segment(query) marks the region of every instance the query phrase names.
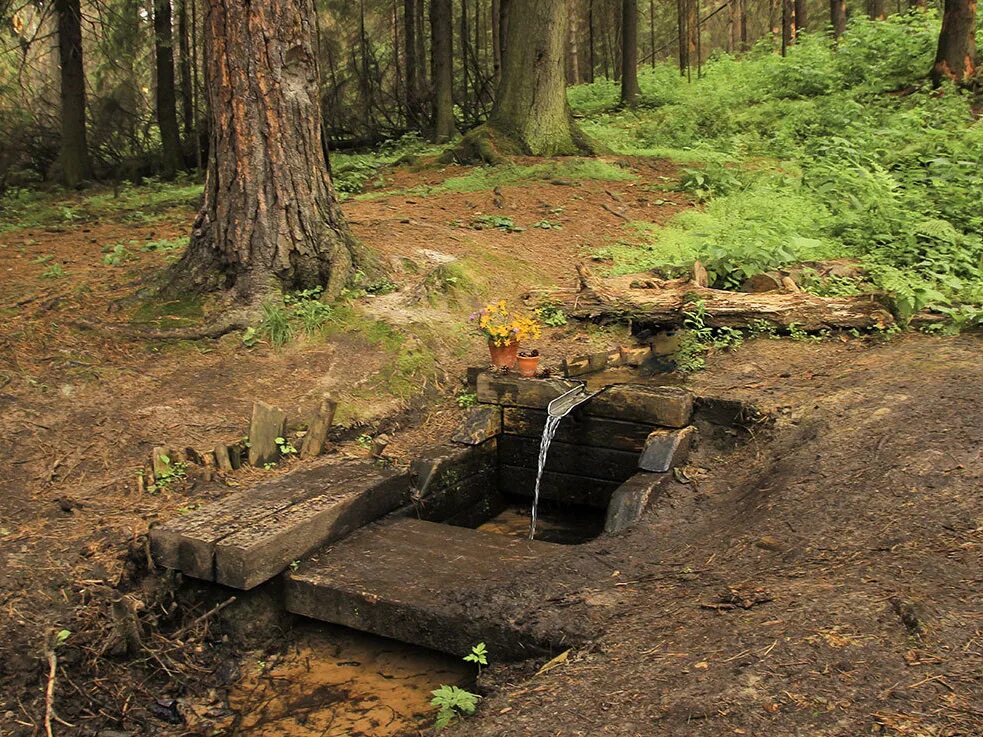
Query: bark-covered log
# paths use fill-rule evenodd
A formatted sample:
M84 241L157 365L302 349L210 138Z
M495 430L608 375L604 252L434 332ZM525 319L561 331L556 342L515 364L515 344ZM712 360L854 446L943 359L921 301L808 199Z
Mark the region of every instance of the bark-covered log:
M780 328L794 326L807 331L817 331L826 328L883 328L894 323L894 317L873 295L827 298L800 292L774 292L755 294L719 290L697 285L689 278L661 280L644 273L596 280L585 267L578 267L580 285L579 289L555 290L548 293L548 298L561 304L568 315L579 319L606 320L632 319L654 324L679 325L684 321L684 312L696 302L702 302L705 308L705 324L712 327L740 327L761 319Z

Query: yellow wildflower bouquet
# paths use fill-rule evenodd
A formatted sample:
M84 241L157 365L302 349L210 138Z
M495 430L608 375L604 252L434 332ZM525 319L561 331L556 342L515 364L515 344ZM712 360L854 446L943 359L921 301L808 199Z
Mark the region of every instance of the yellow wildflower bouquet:
M495 303L491 303L472 315L472 320L476 321L478 331L487 338L494 346L504 346L539 337L541 333L540 324L534 319L524 315L512 312L504 299Z

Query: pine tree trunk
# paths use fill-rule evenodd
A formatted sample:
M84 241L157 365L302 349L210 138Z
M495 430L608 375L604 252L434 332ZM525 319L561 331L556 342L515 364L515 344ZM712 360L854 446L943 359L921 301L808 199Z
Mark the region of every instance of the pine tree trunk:
M501 66L501 39L500 35L501 21L501 17L500 0L492 0L491 9L491 27L492 43L493 65L493 82L496 87L500 78Z
M945 0L943 17L936 58L932 71L933 84L938 87L944 78L965 85L972 83L977 73L975 62L976 58L976 0Z
M185 151L193 151L194 139L194 120L191 59L189 44L189 21L188 4L190 0L179 0L178 25L180 61L179 66L180 71L182 115L183 122L184 146Z
M792 0L782 0L781 13L782 32L781 41L781 52L782 56L786 55L789 46L793 40L794 26L794 13Z
M173 178L182 165L180 138L177 120L173 47L172 12L170 0L154 0L154 8L156 91L156 113L162 144L162 174L164 178Z
M796 38L803 30L804 32L807 22L807 5L806 0L794 0L794 22L795 34Z
M509 27L503 62L503 73L495 104L489 117L488 125L494 132L493 145L502 145L506 152L546 156L590 151L590 146L574 125L566 97L564 65L568 11L567 0L512 0L510 4ZM478 158L487 158L482 152Z
M637 70L638 64L638 15L637 0L622 0L622 30L621 101L623 105L632 106L637 104L640 93Z
M568 59L568 82L571 84L580 84L578 29L579 18L576 5L576 0L570 0L567 53Z
M172 288L234 287L239 298L250 303L275 290L322 287L334 297L349 279L358 250L336 201L322 149L314 0L210 0L204 21L207 94L211 119L209 156L204 204L196 219L189 248L172 272Z
M688 5L691 0L677 0L677 21L678 43L678 60L680 73L684 76L687 75L689 67L689 47L688 42L689 34L687 26L688 20Z
M75 187L93 176L86 138L86 108L82 42L80 0L55 0L54 6L57 14L59 55L61 76L60 88L62 137L60 151L60 172L63 183L69 187Z
M845 32L847 19L846 16L846 5L845 0L830 0L830 11L831 21L834 37L839 38Z
M417 2L423 2L423 0L404 0L403 7L405 84L405 104L408 123L415 128L420 128L419 109L419 90L418 86L419 76L417 69L418 60L417 55L416 28Z
M452 0L431 0L430 12L432 55L432 72L434 88L433 113L434 123L434 138L437 143L445 143L455 135L455 125L453 109L453 59L452 36Z
M874 20L880 20L886 18L885 4L885 0L868 0L868 13L870 18Z

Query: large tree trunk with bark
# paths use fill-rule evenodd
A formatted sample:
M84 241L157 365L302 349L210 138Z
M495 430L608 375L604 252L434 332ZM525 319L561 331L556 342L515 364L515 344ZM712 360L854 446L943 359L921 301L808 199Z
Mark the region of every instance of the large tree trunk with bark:
M431 0L430 10L432 71L434 89L433 108L434 138L437 143L444 143L451 139L456 131L453 110L453 87L452 4L451 0Z
M621 103L627 106L633 106L637 104L640 93L637 70L638 62L638 15L637 0L622 0L622 58Z
M656 279L650 274L629 275L598 280L582 265L578 270L580 278L579 288L537 293L537 297L545 296L563 306L566 313L574 318L605 321L631 320L660 325L679 326L684 323L686 311L698 300L705 308L705 324L711 327L741 327L762 320L780 328L796 327L810 332L829 328L884 328L895 323L892 314L873 296L825 298L795 291L772 292L751 294L709 288L699 277L665 280Z
M206 88L211 119L209 156L203 208L196 219L189 248L172 272L172 287L197 288L234 287L238 299L251 304L277 290L324 287L326 294L334 297L350 278L358 251L336 201L322 149L314 0L210 0L205 19Z
M60 172L63 183L69 187L76 187L84 180L91 178L92 172L86 138L85 89L81 27L80 0L55 0L55 9L57 14L59 54L61 78L60 86L62 137L60 151Z
M173 178L182 165L180 137L177 120L175 86L171 0L154 0L155 57L156 63L156 113L162 144L162 175L166 178Z
M575 125L567 102L564 65L568 15L567 0L511 0L502 74L494 105L487 123L467 134L454 155L460 161L483 161L495 163L510 155L554 156L593 152L592 145Z
M830 0L830 16L834 37L839 38L845 32L847 21L845 0Z
M938 86L945 78L960 84L969 84L973 82L977 72L976 63L976 0L945 0L944 13L935 63L932 72L933 83Z

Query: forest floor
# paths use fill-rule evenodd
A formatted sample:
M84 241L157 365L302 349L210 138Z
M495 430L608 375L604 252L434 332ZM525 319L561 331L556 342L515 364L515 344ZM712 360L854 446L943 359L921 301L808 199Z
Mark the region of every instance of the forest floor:
M138 586L146 528L300 462L288 460L273 470L247 469L213 482L191 477L153 494L137 493L136 472L155 446L209 448L244 436L253 400L275 403L301 422L327 391L342 404L333 452L339 457L367 455L363 436L385 432L393 438L387 453L398 463L458 422L465 367L484 363L486 348L469 331L468 314L488 299L516 299L531 287L573 283L575 264L632 237L629 219L662 223L691 202L671 187L676 167L658 159L618 159L588 171L520 161L535 172L467 192L471 169L389 170L381 189L343 204L353 229L390 269L393 291L374 297L356 291L320 330L277 347L231 335L217 341L167 343L125 339L80 324L131 321L162 326L197 321L208 306L193 302L159 305L130 300L144 275L172 261L191 225L197 188L171 189L149 201L138 189L45 202L33 226L0 228L0 465L0 736L40 733L48 669L44 642L64 629L60 716L77 727L57 727L59 734L84 733L126 711L126 733L167 730L149 680L129 686L86 671L98 646L83 629L105 621L115 588ZM694 482L680 488L670 507L627 535L573 550L561 576L550 571L511 590L517 614L549 626L550 618L583 615L592 644L538 678L531 664L493 667L482 685L490 694L459 735L825 734L970 735L981 731L980 468L979 426L983 426L983 367L979 337L899 336L805 342L759 339L710 358L707 370L690 378L692 386L751 399L779 418L766 435L738 446L707 443L693 462ZM547 330L539 344L547 365L625 341L627 330L568 324ZM728 588L739 591L748 608L704 608ZM73 682L96 701L74 698ZM166 694L194 692L188 682Z

